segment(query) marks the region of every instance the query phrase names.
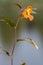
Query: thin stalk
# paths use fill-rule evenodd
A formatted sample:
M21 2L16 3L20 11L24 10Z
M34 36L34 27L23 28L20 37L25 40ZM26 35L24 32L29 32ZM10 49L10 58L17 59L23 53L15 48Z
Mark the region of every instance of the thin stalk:
M14 28L14 43L13 48L11 53L11 57L12 55L13 56L15 46L16 42L16 28ZM12 56L11 58L11 65L13 65L13 57Z
M13 65L13 58L11 58L11 65Z
M14 43L11 55L13 55L15 46L16 42L16 27L14 30Z
M13 55L16 42L16 32L19 21L20 17L19 17L17 21L16 26L14 28L14 45L12 51L12 55Z
M20 16L17 21L15 28L17 29L18 24L20 19L21 19L21 16Z
M14 43L13 48L11 54L11 56L13 56L15 47L16 41L16 32L19 21L20 17L19 17L16 24L14 28ZM11 57L11 65L13 65L13 57Z

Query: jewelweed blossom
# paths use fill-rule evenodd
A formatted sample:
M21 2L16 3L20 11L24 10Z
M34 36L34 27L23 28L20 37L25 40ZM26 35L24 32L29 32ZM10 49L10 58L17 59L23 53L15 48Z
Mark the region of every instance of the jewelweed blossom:
M35 14L37 12L34 12L32 6L27 6L27 8L23 10L21 14L21 18L26 18L27 19L28 18L31 22L34 18L34 15L33 17L32 13Z
M27 18L26 19L28 18L30 21L33 21L34 17L32 14L36 14L36 12L32 10L37 10L37 8L33 8L32 6L27 6L27 8L23 9L25 8L21 8L23 7L19 4L17 2L16 5L20 8L21 12L21 19Z

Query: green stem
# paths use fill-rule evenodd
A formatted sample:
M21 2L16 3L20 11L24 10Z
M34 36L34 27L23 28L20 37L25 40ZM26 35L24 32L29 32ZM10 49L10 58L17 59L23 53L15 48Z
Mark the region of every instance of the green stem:
M14 45L12 51L12 55L13 55L16 42L16 32L19 21L20 18L18 18L16 25L14 28Z
M16 42L16 27L14 30L14 43L12 51L12 55L13 55L15 46Z
M11 65L13 65L13 58L11 58Z
M20 17L19 17L17 21L16 26L14 28L14 43L13 48L11 54L13 57L15 47L16 41L16 32L19 21ZM11 65L13 65L13 58L11 58Z

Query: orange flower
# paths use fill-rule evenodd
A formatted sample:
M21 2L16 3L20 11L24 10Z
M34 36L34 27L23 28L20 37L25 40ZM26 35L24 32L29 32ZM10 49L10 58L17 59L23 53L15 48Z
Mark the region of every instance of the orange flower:
M32 6L28 6L25 10L23 10L21 14L21 18L26 18L27 19L28 18L31 22L34 18L34 16L30 13L36 13L31 9L33 9Z
M27 8L26 9L22 8L22 6L20 4L16 3L16 4L20 9L22 11L21 14L21 19L24 18L28 19L27 18L31 21L34 19L34 15L33 17L32 13L35 14L36 14L36 12L32 10L37 10L37 8L33 8L32 6L27 6Z

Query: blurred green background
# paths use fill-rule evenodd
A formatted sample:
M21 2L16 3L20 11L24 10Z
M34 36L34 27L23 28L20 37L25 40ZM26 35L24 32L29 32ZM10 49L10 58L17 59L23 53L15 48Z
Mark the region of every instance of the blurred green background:
M16 22L21 13L19 8L15 5L15 3L19 3L23 6L21 7L28 7L26 6L31 5L35 8L37 8L36 12L38 13L36 15L32 15L34 16L34 20L31 22L27 19L28 20L24 19L26 20L20 20L20 22L17 29L17 36L16 34L17 38L32 38L36 41L39 46L39 50L38 51L35 49L29 44L26 45L26 42L21 42L17 43L16 46L15 51L15 55L14 64L16 65L20 65L21 60L25 60L27 63L27 65L29 64L30 65L37 65L35 64L39 65L43 65L43 60L42 62L43 58L42 55L43 57L43 0L0 0L0 19L2 16L6 16L8 19L12 20L12 23L13 21L16 25ZM1 21L0 22L0 47L2 47L6 49L10 52L11 52L14 42L14 28L11 27L5 23ZM5 56L4 55L3 59L1 55L0 58L1 56L0 63L1 61L0 65L3 65L3 63L8 65L9 65L8 61L8 57L7 60ZM4 57L5 59L3 62ZM21 44L23 43L23 45ZM6 59L6 63L5 62ZM26 23L28 24L25 24Z

